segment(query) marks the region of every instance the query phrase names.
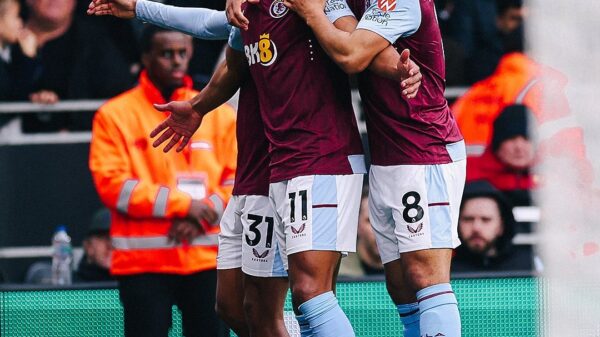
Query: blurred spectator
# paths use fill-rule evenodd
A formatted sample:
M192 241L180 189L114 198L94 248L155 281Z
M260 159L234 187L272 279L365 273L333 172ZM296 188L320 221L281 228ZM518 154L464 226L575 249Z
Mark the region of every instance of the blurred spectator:
M35 54L35 41L30 38L25 38L23 27L23 21L19 15L20 11L20 3L16 0L0 0L0 101L9 100L13 98L11 85L12 79L12 73L10 68L12 61L12 50L15 48L23 48L25 54L32 58Z
M475 147L485 148L491 141L492 123L506 106L514 104L521 104L529 108L535 118L535 123L531 126L537 129L537 157L544 161L551 159L564 159L572 163L576 180L583 185L590 185L593 179L593 171L591 163L587 160L583 136L583 131L571 113L565 91L567 80L563 74L551 68L538 64L523 53L511 53L503 57L495 73L488 78L475 84L451 106L467 145L467 151L470 156L481 153Z
M83 241L83 254L74 272L74 282L93 282L114 281L109 272L112 247L109 236L110 220L110 213L108 209L102 208L93 215ZM51 262L45 261L39 261L32 264L27 270L24 282L31 284L52 284L52 267Z
M193 80L195 89L200 90L204 88L210 79L214 70L216 64L220 57L225 45L225 41L219 40L209 40L193 39L194 52L190 64L189 73ZM198 7L217 10L221 11L225 9L225 1L221 0L167 0L163 3L170 5L181 7Z
M113 279L109 273L112 249L109 233L110 225L110 210L103 208L96 212L93 216L83 241L83 255L76 269L75 278L75 282L93 282L112 281Z
M536 270L541 271L541 264L534 255L532 247L527 245L513 245L512 240L515 234L514 230L515 222L512 212L512 207L503 194L486 181L475 181L466 184L460 211L458 227L459 236L462 243L455 251L451 268L452 272L512 271L529 271Z
M379 275L384 275L384 269L377 246L375 234L371 225L369 217L368 196L368 188L366 185L363 189L359 213L357 239L357 247L356 254L352 254L342 259L340 271L340 275L350 276Z
M12 50L15 48L23 48L25 54L31 57L35 54L35 43L32 47L32 38L26 38L23 32L23 22L19 15L20 7L18 0L0 0L0 102L14 99L14 95L12 89L13 76L14 71L12 68ZM14 115L0 114L0 127L14 117Z
M465 57L466 84L472 84L492 74L502 56L510 52L523 50L523 33L522 22L526 11L521 0L457 0L449 26L450 36L458 42L464 49Z
M147 135L167 116L152 106L174 100L189 100L199 92L191 89L192 83L186 71L192 54L192 42L189 36L154 26L146 26L142 34L142 61L145 69L140 77L138 86L112 99L100 108L94 119L89 162L96 188L104 204L111 209L111 238L113 245L111 272L118 280L120 299L124 307L125 336L167 336L172 322L172 306L177 305L182 312L184 336L216 336L220 324L215 312L217 227L213 226L223 208L224 199L230 198L236 161L235 114L231 107L223 106L204 116L202 124L183 151L166 153L152 147Z
M107 33L84 17L74 15L76 0L28 0L28 18L25 24L26 32L34 36L37 46L37 54L35 58L27 57L20 48L13 51L13 63L14 73L12 86L14 91L14 98L18 100L30 100L37 103L54 103L62 99L106 98L119 93L131 87L135 80L134 68L125 54L107 37ZM65 129L78 130L90 129L92 115L74 114L70 115L41 114L23 116L23 128L25 132L54 131Z
M535 155L535 150L533 140L527 126L536 124L531 121L532 115L524 105L513 105L505 108L495 121L491 146L487 147L482 156L478 157L469 157L467 167L467 181L471 181L484 179L509 196L514 205L531 205L530 191L535 187L537 182L532 171Z
M435 0L439 24L442 36L446 67L446 86L458 86L466 84L464 67L465 65L465 54L464 49L461 44L456 41L449 33L455 6L455 0Z

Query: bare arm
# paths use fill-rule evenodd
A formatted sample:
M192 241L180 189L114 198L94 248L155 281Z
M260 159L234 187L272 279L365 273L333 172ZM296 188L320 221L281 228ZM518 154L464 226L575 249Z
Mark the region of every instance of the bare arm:
M190 100L193 110L199 114L203 115L215 109L219 106L228 101L236 92L247 76L247 62L243 54L227 46L226 53L226 61L220 64L206 87L196 96Z
M355 30L357 22L355 18L351 17L345 17L337 20L335 25L332 24L322 10L318 11L310 11L306 12L306 21L308 25L313 31L323 49L345 72L351 74L360 72L366 69L378 54L391 44L389 42L377 34L366 30Z
M162 151L167 152L179 143L177 151L182 151L189 142L192 136L200 126L204 115L215 109L231 98L235 93L247 75L247 64L245 60L245 56L241 53L236 51L228 46L226 52L227 61L221 64L213 75L207 87L192 99L187 101L175 101L164 104L156 104L155 108L160 111L167 111L171 113L169 117L161 123L151 132L150 137L153 138L159 136L153 143L153 147L157 147L170 139Z
M409 59L410 54L408 50L404 50L401 56L393 46L390 45L374 57L373 61L368 65L368 69L379 75L393 80L402 81L401 84L403 90L402 94L412 99L417 93L422 78L419 67ZM350 32L355 30L358 22L354 16L345 16L338 19L334 22L335 27L341 31Z

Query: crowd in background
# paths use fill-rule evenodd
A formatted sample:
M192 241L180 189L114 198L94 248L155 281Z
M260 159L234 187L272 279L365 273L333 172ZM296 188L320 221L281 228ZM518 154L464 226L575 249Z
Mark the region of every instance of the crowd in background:
M581 129L576 127L549 135L540 131L545 123L568 116L570 112L564 93L565 80L558 71L541 66L524 54L523 22L528 14L521 0L436 0L439 21L444 39L447 69L447 86L470 86L468 92L454 103L452 107L468 147L482 150L469 152L467 182L459 222L459 234L464 244L456 252L454 271L483 270L541 270L531 247L515 247L512 242L517 226L511 211L513 206L528 206L533 204L531 193L543 180L534 171L546 154L564 154L580 163L580 180L583 184L591 182L591 166L585 157ZM87 17L85 13L89 0L0 0L0 102L25 101L47 104L65 100L111 98L135 86L143 70L139 41L143 23L136 20L121 20L110 17ZM195 41L193 54L188 71L195 89L201 89L208 81L223 47L224 41ZM24 130L34 132L65 130L91 130L92 117L79 114L40 115L33 114L21 116ZM357 259L353 265L360 274L383 273L368 217L365 197L361 209ZM223 9L225 1L209 0L166 0L167 4ZM541 104L541 90L548 90L549 82L555 92L553 104ZM0 127L8 120L15 116L0 115ZM345 262L346 267L352 270L352 262ZM562 142L566 132L570 141Z

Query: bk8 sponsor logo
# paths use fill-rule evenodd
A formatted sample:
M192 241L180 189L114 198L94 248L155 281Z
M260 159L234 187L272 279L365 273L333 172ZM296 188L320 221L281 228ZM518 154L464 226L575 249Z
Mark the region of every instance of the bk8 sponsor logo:
M249 65L259 64L263 66L269 66L274 63L277 57L277 49L275 44L270 38L270 34L266 33L259 36L259 41L248 45L244 45L244 51Z

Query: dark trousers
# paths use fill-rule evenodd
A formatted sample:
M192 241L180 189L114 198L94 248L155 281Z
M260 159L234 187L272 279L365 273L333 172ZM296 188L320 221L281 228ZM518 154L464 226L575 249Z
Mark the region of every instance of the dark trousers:
M125 337L167 337L172 324L172 306L177 305L182 315L183 334L187 337L214 337L221 336L225 326L218 318L215 312L216 270L211 270L187 275L159 274L141 274L118 277L119 291L119 296L124 309L124 317Z

